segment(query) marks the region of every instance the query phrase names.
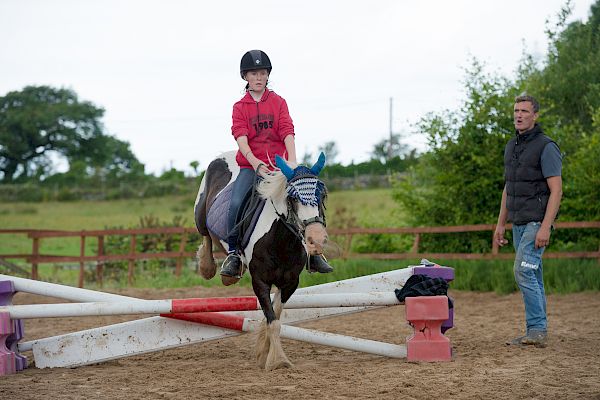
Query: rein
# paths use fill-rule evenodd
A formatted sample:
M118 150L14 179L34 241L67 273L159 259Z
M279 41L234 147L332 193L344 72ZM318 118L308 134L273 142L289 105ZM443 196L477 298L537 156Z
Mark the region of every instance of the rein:
M300 219L288 200L287 204L288 214L287 216L278 211L272 199L270 199L271 203L276 214L285 227L291 232L304 244L305 242L304 234L307 226L313 223L320 223L325 226L325 220L320 215L306 220L300 220ZM306 266L306 270L310 270L310 257L307 251Z

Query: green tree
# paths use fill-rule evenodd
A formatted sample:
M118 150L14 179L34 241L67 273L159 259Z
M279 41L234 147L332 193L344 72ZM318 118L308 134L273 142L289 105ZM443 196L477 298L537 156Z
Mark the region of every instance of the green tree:
M198 168L200 164L198 161L195 160L189 163L189 164L192 168L194 172L194 176L198 176L199 172L198 173Z
M492 222L497 214L503 182L503 148L513 131L511 113L514 97L518 91L517 87L507 79L485 73L483 66L474 60L465 79L467 96L460 111L426 115L419 123L417 128L427 136L430 151L420 157L417 165L409 171L408 177L395 185L394 198L408 211L411 225L453 225Z
M558 128L555 135L561 135L565 127L572 127L573 131L565 133L573 143L565 143L565 147L560 149L568 153L572 148L577 146L578 132L588 132L592 129L594 112L600 107L600 2L596 1L590 8L590 16L587 23L576 21L567 26L565 22L571 11L569 2L560 12L555 26L547 30L549 38L549 51L544 68L531 75L525 85L528 91L535 94L545 110L545 125Z
M540 122L547 134L559 143L563 156L563 197L560 214L560 220L598 220L600 216L600 90L600 0L592 6L589 21L565 24L570 9L568 4L560 11L557 25L548 31L550 48L548 57L541 66L536 65L531 56L525 54L518 68L515 80L487 74L476 60L468 70L465 82L466 98L460 110L428 115L420 121L419 127L429 141L430 150L419 158L418 164L411 170L407 179L395 184L394 197L402 206L412 225L455 225L496 222L503 183L503 148L514 131L511 110L515 96L524 92L534 95L541 103ZM422 238L423 249L436 240L436 251L444 251L438 245L445 243L447 251L468 250L489 251L489 235L472 234L453 239L448 237ZM557 244L566 248L597 249L597 232L583 232L563 233L559 231L554 237Z
M13 91L0 98L0 178L3 183L22 182L32 178L39 179L49 175L53 167L50 155L54 153L63 156L71 163L84 163L87 167L86 171L90 174L102 169L106 175L118 178L133 171L143 173L143 167L131 152L128 144L104 133L100 120L105 111L89 102L79 100L75 92L69 89L58 89L46 86L29 86L20 91ZM80 165L72 170L81 171Z
M544 68L534 71L524 85L529 92L537 96L542 106L543 126L558 143L564 156L563 161L563 196L560 218L567 220L596 220L600 218L600 192L599 185L600 155L600 55L600 0L591 5L588 21L584 23L577 21L566 26L565 22L570 13L570 2L561 10L553 27L548 29L549 45L549 52Z
M390 138L386 138L375 144L371 153L371 158L374 159L379 160L384 163L395 157L402 157L410 153L409 146L406 144L401 142L401 134L393 134Z

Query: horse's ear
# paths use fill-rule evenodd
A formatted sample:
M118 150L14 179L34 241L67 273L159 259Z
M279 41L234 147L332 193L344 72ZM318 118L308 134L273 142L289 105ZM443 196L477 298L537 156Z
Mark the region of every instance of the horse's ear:
M317 161L311 168L311 172L315 175L318 176L321 171L325 165L325 153L321 152Z
M288 181L293 177L294 173L293 169L290 167L288 165L284 159L278 155L276 155L276 165L281 171L284 174Z

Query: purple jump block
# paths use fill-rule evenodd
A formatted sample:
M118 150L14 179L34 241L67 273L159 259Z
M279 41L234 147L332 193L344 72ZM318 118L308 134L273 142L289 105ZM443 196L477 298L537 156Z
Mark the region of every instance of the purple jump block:
M6 348L14 353L16 365L16 370L20 371L28 367L28 363L26 357L18 353L18 343L24 336L24 324L22 320L16 320L12 321L14 325L13 329L14 333L10 335L6 338ZM5 305L11 305L13 296L16 292L14 289L14 285L12 281L0 281L0 306Z
M449 282L454 280L454 269L449 267L435 266L417 266L413 268L413 274L425 275L431 278L441 278ZM453 327L454 308L449 310L449 318L443 322L441 328L443 334L449 329Z
M6 345L7 338L14 333L14 323L10 318L10 314L7 312L0 312L0 376L12 374L16 373L16 362L15 353L9 350Z
M442 278L449 282L454 280L454 269L449 267L433 266L429 267L425 266L417 266L413 268L413 274L425 275L431 278Z
M447 330L452 328L453 326L453 320L454 312L454 308L450 308L452 309L449 309L449 318L442 323L441 328L441 332L444 334Z
M0 283L0 305L11 305L12 303L12 298L15 292L14 289L14 285L12 281L1 280Z

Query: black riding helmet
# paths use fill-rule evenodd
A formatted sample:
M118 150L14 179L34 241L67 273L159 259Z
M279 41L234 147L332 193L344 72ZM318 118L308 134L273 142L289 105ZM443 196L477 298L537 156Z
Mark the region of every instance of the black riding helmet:
M244 73L248 71L260 69L267 69L267 71L270 75L272 68L270 60L266 53L260 50L252 50L245 53L241 59L240 68L240 74L243 79L244 77Z

